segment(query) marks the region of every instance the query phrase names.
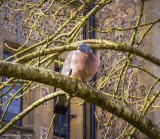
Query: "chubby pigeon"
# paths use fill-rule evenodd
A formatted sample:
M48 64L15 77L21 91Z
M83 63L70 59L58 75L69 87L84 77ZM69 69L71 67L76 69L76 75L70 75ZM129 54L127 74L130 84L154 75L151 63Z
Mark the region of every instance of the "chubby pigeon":
M66 59L65 60L62 70L61 74L73 77L79 78L84 82L89 82L97 72L99 68L99 66L98 61L96 57L93 53L89 46L84 43L80 43L77 49L73 51L68 54ZM59 96L57 99L57 101L54 108L54 113L57 114L62 115L66 114L69 102L69 100L66 95L62 96Z

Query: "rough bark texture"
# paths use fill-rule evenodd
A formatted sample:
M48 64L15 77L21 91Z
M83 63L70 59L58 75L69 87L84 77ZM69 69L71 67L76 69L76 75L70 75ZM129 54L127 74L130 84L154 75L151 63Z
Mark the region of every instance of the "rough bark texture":
M138 113L127 106L127 105L108 96L103 92L101 92L83 83L79 80L75 78L71 78L52 71L39 68L31 67L20 64L5 62L0 62L0 75L4 75L8 77L13 77L27 80L31 80L37 82L42 83L60 88L71 95L71 96L75 96L84 99L88 102L91 102L100 107L112 113L121 118L122 118L131 124L144 134L151 138L158 139L160 138L160 129L156 126L155 126L153 122L140 113ZM0 130L1 134L3 130Z

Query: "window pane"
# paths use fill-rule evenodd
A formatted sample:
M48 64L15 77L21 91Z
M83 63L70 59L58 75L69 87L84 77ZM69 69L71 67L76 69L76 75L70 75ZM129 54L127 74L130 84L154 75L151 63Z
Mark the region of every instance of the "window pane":
M61 116L57 115L55 116L54 127L54 135L60 137L64 137L65 139L66 135L66 130L68 127L66 125L66 115Z
M16 98L18 99L13 99L8 108L8 110L3 120L6 122L8 122L14 117L21 112L21 100L22 102L21 98ZM8 101L11 97L13 95L21 88L21 83L20 83L16 86L15 86L10 90L2 97L1 102L4 103ZM11 54L9 53L4 53L3 55L3 59L5 59L11 56ZM3 105L1 108L2 114L5 112L7 105ZM1 92L3 95L9 88L9 86L6 86ZM8 78L3 76L2 79L2 80L4 83L7 79ZM21 122L19 122L21 121L17 122L17 125L20 125ZM17 95L17 96L21 94L21 93L20 91Z

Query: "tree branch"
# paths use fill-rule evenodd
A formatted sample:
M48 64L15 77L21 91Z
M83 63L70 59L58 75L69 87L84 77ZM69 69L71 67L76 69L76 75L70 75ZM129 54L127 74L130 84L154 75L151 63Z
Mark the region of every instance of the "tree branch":
M94 49L108 49L118 51L125 52L129 52L130 54L134 54L151 62L158 66L160 66L160 59L154 56L149 53L146 53L134 47L124 45L120 44L105 40L91 39L87 39L89 40L82 40L84 41L82 42L88 43L91 48ZM23 63L27 62L32 59L40 56L44 56L49 54L58 53L56 52L70 51L76 49L78 44L82 41L78 41L78 42L70 44L71 45L58 46L53 48L49 48L44 50L39 51L28 54L16 60L15 62L19 63Z
M0 75L3 75L9 77L13 77L28 80L30 80L41 83L57 87L63 90L72 96L75 96L83 99L87 101L87 102L91 102L105 110L114 114L120 118L122 118L131 124L139 130L146 135L151 138L160 138L160 129L150 120L140 113L138 113L130 108L126 104L112 98L108 96L103 92L97 90L88 85L85 84L81 81L75 78L71 78L52 71L40 68L26 66L26 65L19 64L15 63L3 62L1 60L0 65ZM0 134L4 134L3 127L0 131ZM17 119L13 118L16 122Z
M16 116L8 123L1 129L0 130L0 135L2 135L12 126L18 121L21 119L30 112L37 107L45 102L50 100L57 96L64 95L65 93L61 91L62 92L58 92L52 93L36 101L31 105L29 106L24 110Z

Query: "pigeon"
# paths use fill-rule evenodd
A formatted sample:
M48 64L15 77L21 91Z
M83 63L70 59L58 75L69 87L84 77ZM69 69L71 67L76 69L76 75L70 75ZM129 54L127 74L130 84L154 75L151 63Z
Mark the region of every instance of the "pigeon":
M80 43L78 46L77 50L72 51L68 54L66 58L62 69L61 74L81 79L82 81L86 83L90 81L98 71L99 69L99 65L97 57L93 54L93 52L88 45L84 43ZM57 100L54 109L54 114L65 115L67 111L69 103L69 100L67 96L65 95L57 97Z

